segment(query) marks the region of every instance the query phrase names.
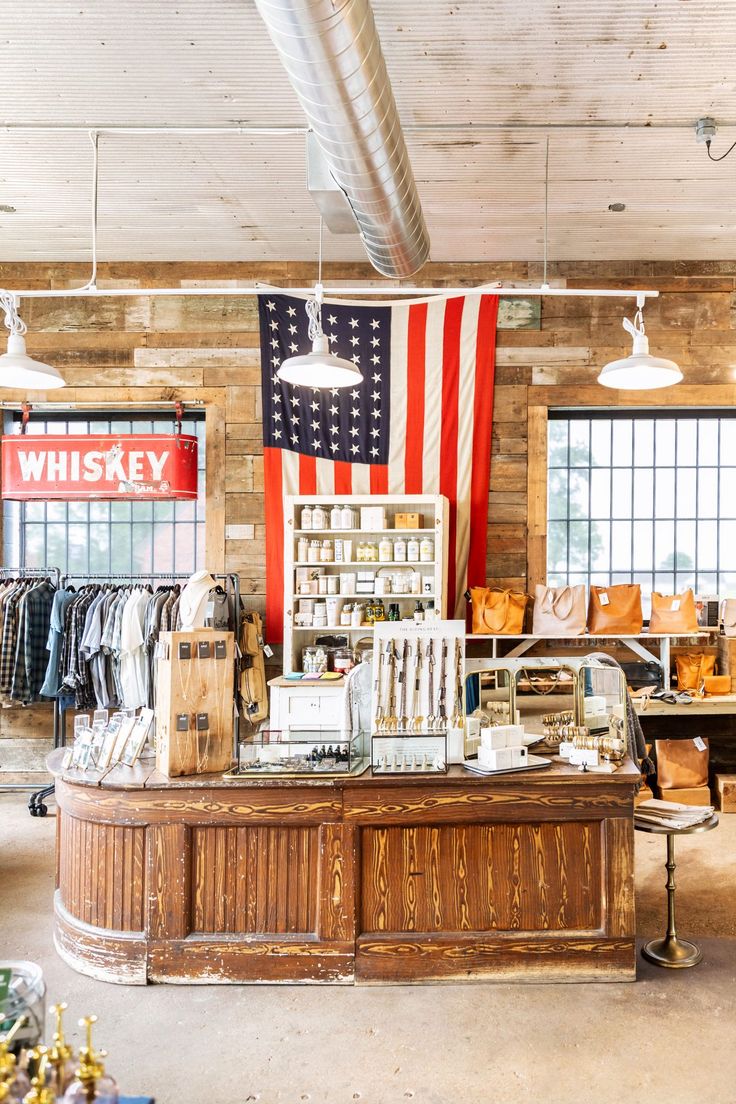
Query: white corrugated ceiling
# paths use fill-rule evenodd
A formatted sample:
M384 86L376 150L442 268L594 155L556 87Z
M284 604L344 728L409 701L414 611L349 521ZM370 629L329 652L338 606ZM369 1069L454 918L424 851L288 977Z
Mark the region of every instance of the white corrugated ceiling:
M736 254L736 155L719 165L708 162L691 129L696 117L711 113L724 124L713 149L718 153L736 134L736 70L736 3L701 0L525 0L372 0L431 236L433 260L537 259L541 257L545 133L551 134L550 255L553 259L659 258L733 258ZM17 127L303 125L304 120L251 0L97 0L73 4L56 0L24 0L3 12L0 111L7 130L0 134L0 205L16 209L0 215L0 259L82 260L88 256L91 147L86 134L62 131L15 132ZM226 135L101 136L100 255L102 259L224 260L313 259L318 217L304 185L303 137ZM365 259L358 237L331 236L325 247L329 259ZM610 202L625 202L625 213L609 213Z

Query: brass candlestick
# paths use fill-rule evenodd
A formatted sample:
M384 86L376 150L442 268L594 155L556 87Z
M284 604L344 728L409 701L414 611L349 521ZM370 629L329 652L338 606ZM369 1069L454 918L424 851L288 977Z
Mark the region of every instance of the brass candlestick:
M56 1019L56 1029L53 1034L52 1045L48 1053L48 1059L53 1071L54 1090L57 1097L62 1097L67 1088L74 1078L75 1072L72 1047L67 1044L63 1027L63 1013L68 1007L65 1001L51 1006L50 1012Z

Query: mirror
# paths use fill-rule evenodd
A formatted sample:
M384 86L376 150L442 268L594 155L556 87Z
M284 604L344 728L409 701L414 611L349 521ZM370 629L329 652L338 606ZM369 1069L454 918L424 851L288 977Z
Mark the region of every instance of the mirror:
M580 709L581 723L587 726L592 734L608 734L610 717L614 712L618 713L625 723L626 681L623 672L618 668L582 663L580 670L579 682L582 700ZM614 710L615 705L620 708Z
M536 735L541 739L545 734L545 728L549 723L545 718L563 713L569 715L568 723L573 723L576 713L575 705L577 680L575 669L565 666L538 666L530 664L517 670L514 675L514 697L518 723L524 727L526 733Z
M465 679L465 711L467 717L479 711L495 723L511 723L511 676L509 670L489 669L470 674Z

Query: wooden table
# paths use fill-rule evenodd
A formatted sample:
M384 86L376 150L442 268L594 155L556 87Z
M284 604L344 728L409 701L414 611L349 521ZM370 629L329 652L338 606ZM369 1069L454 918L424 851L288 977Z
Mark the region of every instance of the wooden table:
M480 979L530 981L635 980L633 845L633 796L640 772L628 761L614 775L583 774L561 762L541 771L484 778L454 766L446 776L374 777L370 772L355 778L226 780L219 776L167 780L151 766L119 767L92 779L61 768L60 751L49 756L59 807L55 944L62 958L77 970L100 979L125 983L209 981L415 982Z

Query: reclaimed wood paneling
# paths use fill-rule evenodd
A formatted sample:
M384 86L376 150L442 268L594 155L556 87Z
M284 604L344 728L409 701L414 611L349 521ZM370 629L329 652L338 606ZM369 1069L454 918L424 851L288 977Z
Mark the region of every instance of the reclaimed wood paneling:
M59 860L59 883L62 903L70 915L92 926L119 932L141 932L144 927L144 831L142 827L110 826L66 816L62 835Z
M302 934L316 932L319 894L319 829L306 827L229 827L216 826L196 828L192 830L192 931L197 933Z
M369 828L362 831L361 933L385 932L560 931L572 929L597 930L601 925L601 830L596 821L561 824L483 824Z

